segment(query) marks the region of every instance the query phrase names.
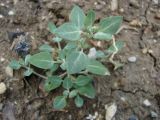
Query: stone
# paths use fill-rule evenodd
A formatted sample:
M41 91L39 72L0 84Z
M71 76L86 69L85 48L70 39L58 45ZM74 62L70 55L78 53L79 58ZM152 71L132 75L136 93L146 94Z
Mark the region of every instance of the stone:
M128 61L133 63L137 61L137 58L134 56L132 56L128 58Z
M106 120L112 120L114 116L115 115L117 110L117 106L116 103L114 103L110 105L105 105L106 112L105 119Z
M143 101L143 104L147 107L151 106L151 104L149 100L147 99Z
M112 0L111 3L111 11L114 11L118 9L118 0Z
M9 15L11 16L15 14L12 10L8 12L8 16Z
M0 103L0 111L2 111L3 107L3 105L4 104Z
M4 16L0 14L0 18L4 18Z
M130 116L128 120L138 120L138 117L134 115Z
M4 62L5 60L5 58L1 57L0 60L0 62Z
M131 5L136 8L139 8L140 7L138 1L136 0L130 0L130 5Z
M13 77L13 69L11 67L7 66L5 70L6 75L10 77Z
M156 19L160 20L160 12L157 12L155 16Z
M152 111L151 112L151 117L153 118L157 118L158 116L158 114L156 112Z
M0 94L4 94L5 93L7 89L5 83L1 82L0 85Z

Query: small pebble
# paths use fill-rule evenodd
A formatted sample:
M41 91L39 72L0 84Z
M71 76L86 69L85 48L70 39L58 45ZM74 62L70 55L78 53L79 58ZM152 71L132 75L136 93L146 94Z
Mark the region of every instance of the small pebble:
M154 4L158 4L160 2L157 0L153 0Z
M121 9L120 7L119 12L124 13L124 9L122 7Z
M153 118L157 118L158 116L156 112L152 111L151 112L151 117Z
M5 60L5 58L1 57L0 60L2 62L6 61Z
M5 4L3 3L0 4L1 6L5 6Z
M111 3L111 11L114 11L118 9L118 0L112 0Z
M12 10L8 12L8 16L9 15L11 16L15 14Z
M6 75L10 76L8 77L13 77L13 69L11 67L7 66L5 70Z
M3 107L3 105L4 104L0 103L0 111L2 111Z
M160 12L156 13L155 17L156 19L160 19Z
M0 18L4 18L4 16L0 14Z
M143 101L143 104L147 107L151 106L151 104L149 100L147 99Z
M6 89L6 85L2 82L0 84L0 94L4 94L7 88Z
M128 120L138 120L137 116L133 115L131 116L130 116Z
M128 58L128 61L133 63L137 61L137 58L134 56L132 56Z
M138 8L139 8L139 4L137 0L130 0L130 3L133 7Z

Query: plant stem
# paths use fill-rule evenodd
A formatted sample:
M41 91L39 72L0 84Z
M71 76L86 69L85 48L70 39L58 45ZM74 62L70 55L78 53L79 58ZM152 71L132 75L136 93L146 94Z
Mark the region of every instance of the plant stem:
M42 75L38 73L33 70L33 74L35 74L37 76L42 78L46 80L47 78L47 77ZM26 66L21 66L26 69L30 69L30 68Z
M115 38L116 37L112 36L113 44L114 49L115 47L115 52L113 52L113 53L109 59L111 63L115 64L115 61L113 59L115 55L116 53L117 55L118 49L115 42Z
M64 74L62 74L58 76L63 78L66 74L67 76L67 72L62 73Z
M59 50L61 50L62 49L60 43L61 42L57 42Z

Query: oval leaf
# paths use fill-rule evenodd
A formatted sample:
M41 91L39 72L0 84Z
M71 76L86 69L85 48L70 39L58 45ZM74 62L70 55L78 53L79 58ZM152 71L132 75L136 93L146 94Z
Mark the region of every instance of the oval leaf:
M69 94L69 98L72 98L76 96L78 92L77 90L72 90Z
M110 73L108 69L102 64L99 62L95 60L90 60L89 64L87 66L87 70L92 73L99 75L110 75Z
M69 89L72 88L73 84L70 78L65 78L63 82L63 86L65 89Z
M49 92L52 90L56 89L57 88L61 85L62 81L62 79L60 77L56 76L51 76L53 77L49 77L48 80L45 81L45 85L44 86L46 91Z
M52 65L53 64L52 55L48 52L42 52L38 53L30 57L29 62L31 64L39 68L45 69L49 69Z
M84 103L84 101L78 94L74 101L77 107L82 107Z
M89 98L95 98L96 92L92 84L91 83L87 85L82 87L78 88L78 92L82 95L83 95Z
M78 77L74 83L79 86L84 86L88 84L90 81L91 83L91 78L87 76L80 75L79 77L78 75Z
M70 21L76 25L79 29L83 28L84 26L85 15L82 9L79 7L75 5L71 12L69 17Z
M66 97L64 96L57 96L54 100L53 105L54 109L59 110L63 109L67 104L66 99Z
M71 74L78 73L85 69L88 62L88 58L81 50L80 52L74 51L76 52L72 52L66 59L66 65L67 69L66 67L68 73Z
M74 41L80 39L81 32L78 27L74 24L70 23L64 23L64 24L57 28L56 33L58 36L64 39Z
M29 69L24 72L24 76L30 76L33 72L33 70L31 69Z
M85 18L85 27L91 27L93 24L95 20L95 12L93 10L89 10L91 11L88 11L87 16Z
M48 27L51 33L55 33L56 29L56 27L54 23L50 22L48 23Z
M11 68L16 70L20 69L21 65L19 64L17 60L11 60L10 64L9 65Z
M124 42L122 41L116 41L115 43L115 47L116 46L118 51L124 47ZM107 49L107 53L114 53L116 50L116 48L112 45Z
M122 22L123 18L122 16L113 16L105 18L100 21L100 27L99 31L102 32L104 32L112 35L116 33L118 30Z
M96 33L95 33L93 37L94 39L103 40L110 41L112 39L112 35L110 34L109 34L102 32L98 32Z
M53 48L49 45L47 44L45 44L39 47L40 52L41 51L46 52L53 52Z
M25 65L28 65L29 59L30 61L31 55L29 54L25 56Z

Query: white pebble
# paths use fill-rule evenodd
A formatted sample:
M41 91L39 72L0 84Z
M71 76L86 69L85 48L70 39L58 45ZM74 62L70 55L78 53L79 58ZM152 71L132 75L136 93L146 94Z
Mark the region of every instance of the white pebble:
M1 57L0 60L2 62L6 61L5 60L5 58Z
M5 6L5 4L3 3L0 4L1 6Z
M151 106L151 104L149 100L147 99L143 101L143 104L147 107Z
M9 15L11 16L15 14L12 10L8 12L8 16Z
M138 59L134 56L132 56L128 58L128 61L131 62L136 62L137 60Z
M114 11L118 9L118 0L112 0L111 3L111 10Z
M6 85L2 82L0 84L0 94L4 94L7 88L6 89Z
M111 104L110 106L106 105L105 106L106 111L105 120L112 120L114 116L115 115L117 110L117 106L116 103Z
M5 70L7 76L8 75L9 77L13 77L13 69L11 67L7 66Z
M157 118L158 116L158 114L156 112L152 111L151 112L151 117L153 118Z
M0 14L0 18L4 18L4 16Z

